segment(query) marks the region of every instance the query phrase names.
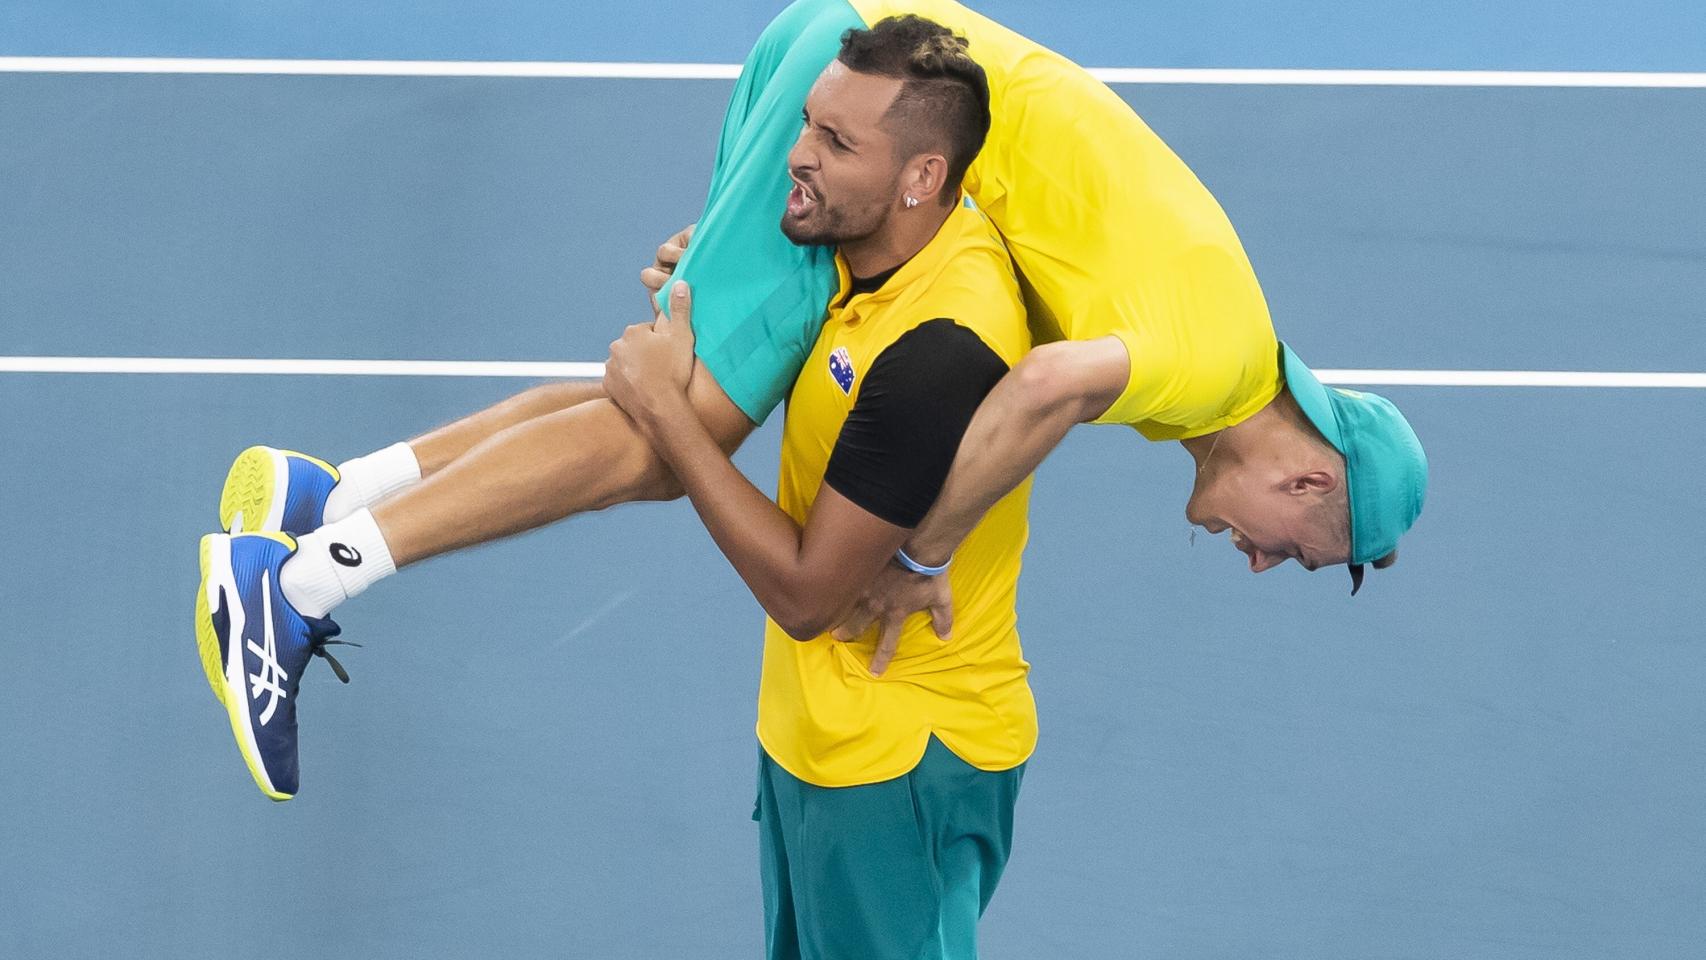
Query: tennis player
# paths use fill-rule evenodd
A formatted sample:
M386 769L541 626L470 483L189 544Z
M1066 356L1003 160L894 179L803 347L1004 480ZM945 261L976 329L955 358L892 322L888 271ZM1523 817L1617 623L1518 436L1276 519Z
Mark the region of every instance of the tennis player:
M868 670L871 652L827 635L936 500L963 432L983 399L1030 345L1024 309L1008 255L991 223L960 192L961 177L987 133L987 86L961 40L934 23L910 15L846 33L839 54L813 86L788 166L796 184L780 224L794 244L836 246L837 285L824 322L787 399L777 504L744 477L694 414L688 392L695 361L687 285L673 286L669 315L631 329L612 347L605 387L679 479L710 533L767 611L757 730L761 747L758 809L768 951L770 958L975 958L976 928L1006 863L1022 767L1036 745L1036 714L1016 629L1016 593L1030 484L1021 481L978 519L958 552L953 578L963 615L957 643L944 647L921 626L881 679Z
M950 1L798 0L771 22L746 62L725 117L709 199L676 272L694 288L697 366L687 391L696 416L724 450L736 447L788 391L814 345L839 278L831 249L791 244L776 226L788 208L825 201L787 179L787 155L798 133L807 89L837 54L842 34L897 13L917 12L962 34L988 77L993 121L986 147L965 175L965 189L1001 232L1018 268L1034 328L1061 341L1033 350L990 396L990 414L976 417L936 515L926 518L904 558L935 597L945 585L937 574L979 505L997 502L1079 420L1130 424L1151 440L1178 439L1196 454L1200 469L1188 516L1212 530L1229 529L1259 570L1293 556L1312 564L1387 562L1421 507L1427 467L1413 433L1391 404L1375 396L1327 390L1276 339L1252 270L1225 215L1195 176L1112 92L1067 60ZM550 384L405 444L338 465L274 448L250 448L233 464L220 504L225 534L204 538L196 618L203 663L254 777L269 796L286 800L298 786L294 696L303 666L335 633L330 610L401 566L621 501L675 497L682 490L663 459L596 383Z

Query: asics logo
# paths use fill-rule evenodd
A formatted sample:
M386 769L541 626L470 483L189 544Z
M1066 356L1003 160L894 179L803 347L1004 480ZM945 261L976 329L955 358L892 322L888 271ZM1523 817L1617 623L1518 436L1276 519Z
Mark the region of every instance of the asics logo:
M359 551L342 543L333 542L329 547L331 555L336 562L347 567L355 567L361 565L362 559Z
M265 571L262 576L261 589L263 600L262 618L264 629L263 638L264 646L256 644L252 639L246 641L246 647L249 652L260 659L259 672L248 674L251 700L257 700L263 692L270 694L267 704L257 719L263 727L270 721L280 699L288 696L280 684L290 678L278 662L277 657L270 597L270 571Z

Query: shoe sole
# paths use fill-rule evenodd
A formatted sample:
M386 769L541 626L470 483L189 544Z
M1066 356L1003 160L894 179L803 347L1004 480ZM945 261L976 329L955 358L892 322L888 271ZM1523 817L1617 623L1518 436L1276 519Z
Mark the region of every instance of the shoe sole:
M263 446L253 446L241 452L232 464L222 489L219 512L221 529L228 533L281 531L289 486L289 457L296 456L320 466L335 478L339 477L336 468L322 460L302 453Z
M225 708L237 746L257 786L266 796L275 801L287 801L294 795L275 790L261 762L250 724L245 687L245 669L240 645L245 617L230 564L229 535L212 534L203 537L200 544L201 582L195 605L197 642L204 671L216 697ZM231 639L227 646L230 661L222 659L218 634L212 619L215 597L222 586L227 597L228 629ZM263 534L288 544L290 539L281 534Z

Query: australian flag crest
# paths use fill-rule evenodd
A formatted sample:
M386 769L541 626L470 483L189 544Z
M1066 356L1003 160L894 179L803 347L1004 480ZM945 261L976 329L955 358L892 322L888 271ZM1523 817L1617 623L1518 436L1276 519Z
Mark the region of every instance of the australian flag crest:
M829 372L844 394L850 395L851 390L855 380L855 371L849 353L845 347L838 347L831 354L829 360Z

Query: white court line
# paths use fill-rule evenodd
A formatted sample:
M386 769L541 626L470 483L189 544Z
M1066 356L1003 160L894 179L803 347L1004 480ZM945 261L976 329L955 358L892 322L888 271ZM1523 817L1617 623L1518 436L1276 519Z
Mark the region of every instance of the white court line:
M1427 70L1245 69L1090 68L1090 73L1106 84L1381 86L1597 88L1706 88L1706 73L1583 72Z
M598 362L470 361L417 360L196 358L0 356L0 373L97 374L198 374L464 377L563 378L602 378L604 365Z
M1665 388L1706 389L1706 372L1632 372L1576 371L1337 369L1322 369L1315 372L1326 383L1349 385L1389 386L1518 387L1613 388Z
M81 374L202 374L548 378L602 378L604 364L593 362L476 361L106 357L0 356L0 373ZM1394 386L1626 388L1665 388L1706 389L1706 372L1667 372L1349 369L1323 369L1315 371L1324 382L1343 385Z
M358 76L566 78L590 79L727 80L738 77L740 64L690 63L497 61L356 60L65 57L0 57L0 72L61 73L222 74ZM1088 69L1090 73L1108 84L1397 86L1472 87L1706 88L1706 73L1421 70L1267 69L1194 69L1105 67Z
M740 70L740 64L511 61L472 61L148 58L0 57L0 72L273 75L560 78L583 79L736 79Z

